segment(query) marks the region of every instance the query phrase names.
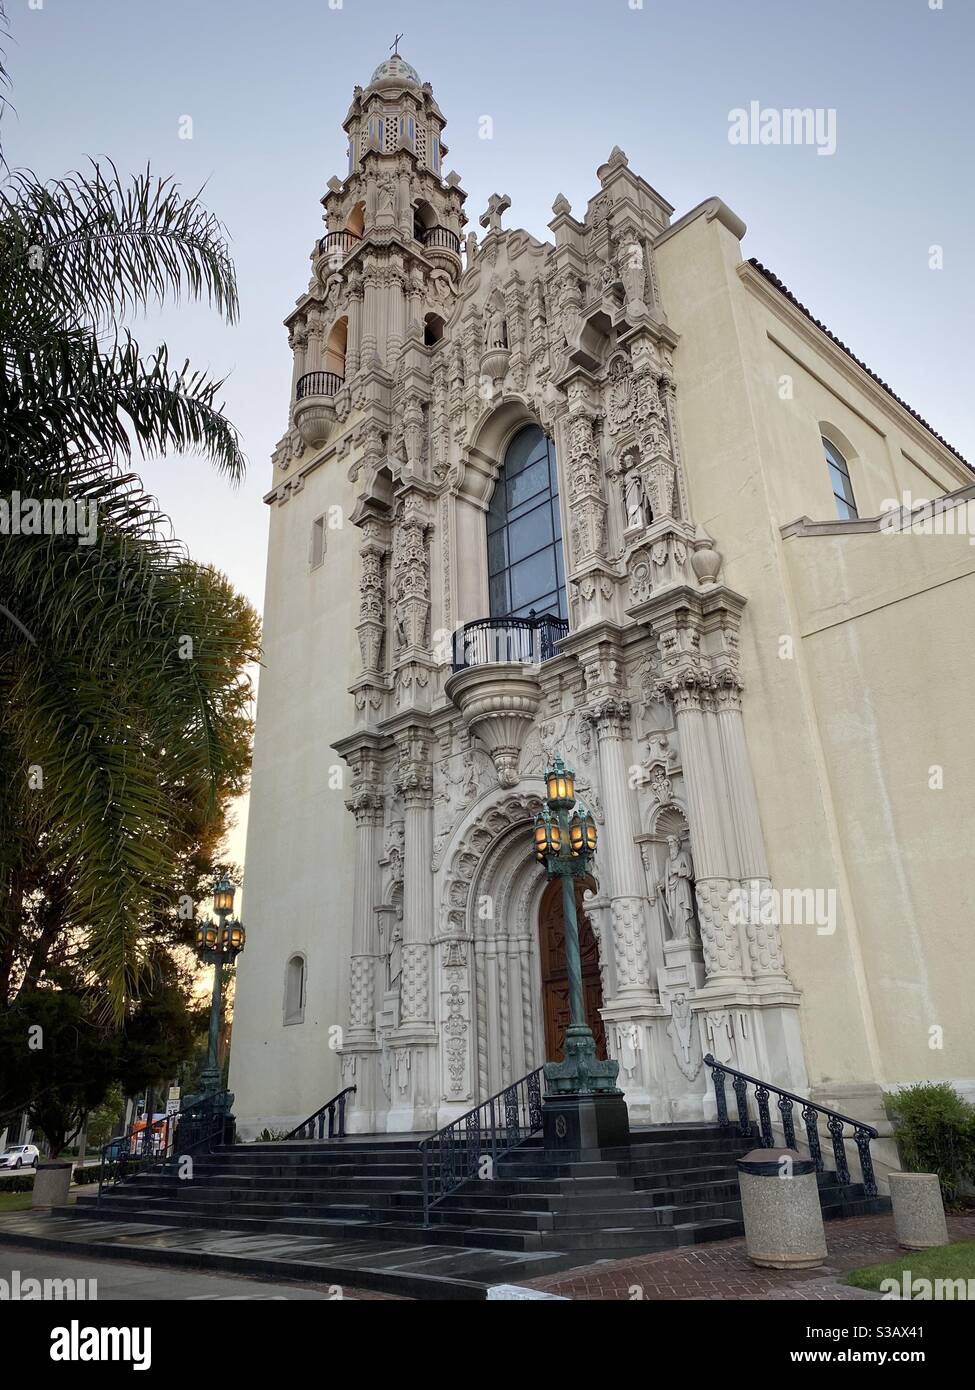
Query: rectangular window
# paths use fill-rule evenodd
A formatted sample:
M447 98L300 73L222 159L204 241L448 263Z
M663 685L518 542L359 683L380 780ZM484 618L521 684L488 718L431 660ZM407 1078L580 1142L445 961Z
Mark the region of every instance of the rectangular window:
M322 565L326 548L325 527L325 519L324 515L313 520L310 553L310 567L312 571Z

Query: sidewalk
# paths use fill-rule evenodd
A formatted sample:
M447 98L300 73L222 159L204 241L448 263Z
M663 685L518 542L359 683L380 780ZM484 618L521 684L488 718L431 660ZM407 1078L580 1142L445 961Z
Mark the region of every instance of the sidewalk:
M882 1295L849 1287L838 1280L850 1270L903 1257L907 1253L895 1243L893 1217L888 1214L826 1223L828 1258L823 1268L783 1271L756 1268L748 1261L743 1238L655 1253L624 1260L602 1262L525 1282L525 1286L575 1299L612 1300L836 1300L879 1299ZM975 1238L975 1216L948 1217L949 1239Z

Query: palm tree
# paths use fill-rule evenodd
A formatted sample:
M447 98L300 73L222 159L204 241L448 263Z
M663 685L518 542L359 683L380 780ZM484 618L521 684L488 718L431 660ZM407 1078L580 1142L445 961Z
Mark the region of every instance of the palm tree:
M223 227L200 201L150 172L125 180L109 162L45 183L28 170L8 171L0 145L0 353L0 522L6 501L8 535L0 534L0 1007L41 937L69 931L82 946L89 975L108 988L118 1017L137 992L145 960L139 925L166 907L173 888L173 862L187 847L188 826L203 824L244 781L249 728L247 663L258 659L257 615L220 575L192 562L132 468L133 456L196 451L237 483L245 468L237 434L217 403L222 383L186 364L173 369L164 346L144 355L124 323L129 314L184 297L204 300L232 323L238 310L236 279ZM18 498L69 505L72 517L96 521L93 534L11 532Z

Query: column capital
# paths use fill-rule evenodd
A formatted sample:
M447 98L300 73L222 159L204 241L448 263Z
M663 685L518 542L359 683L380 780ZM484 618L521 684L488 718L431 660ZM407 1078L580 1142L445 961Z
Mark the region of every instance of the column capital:
M586 708L582 713L584 719L594 727L598 737L621 739L627 731L631 710L630 700L613 697L608 697Z
M345 803L346 809L354 815L357 827L382 824L384 800L380 792L370 787L355 788Z

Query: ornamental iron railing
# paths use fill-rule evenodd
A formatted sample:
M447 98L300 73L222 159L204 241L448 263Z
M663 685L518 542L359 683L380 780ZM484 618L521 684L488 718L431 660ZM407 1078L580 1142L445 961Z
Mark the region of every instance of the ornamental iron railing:
M459 236L450 229L440 226L435 226L424 231L422 238L422 244L429 249L447 250L459 256L461 243Z
M343 257L349 254L358 244L362 239L360 234L347 230L340 230L327 233L318 240L318 252L320 256Z
M484 1158L491 1159L491 1173L496 1173L497 1161L542 1129L542 1105L541 1082L544 1068L538 1067L421 1142L424 1224L430 1224L430 1209L466 1182L479 1176Z
M345 1138L345 1119L346 1097L356 1092L356 1085L346 1088L328 1101L294 1129L284 1136L284 1140L299 1139Z
M298 381L296 387L296 400L301 400L306 397L314 395L325 396L335 396L344 384L344 378L336 373L324 371L314 371L304 374Z
M229 1113L233 1097L227 1092L216 1092L190 1102L183 1109L151 1122L146 1119L133 1121L124 1135L118 1136L102 1147L98 1197L107 1188L111 1189L150 1172L171 1170L175 1174L177 1170L176 1160L184 1156L211 1152L215 1145L227 1141L232 1134L233 1120Z
M847 1126L852 1128L851 1138L858 1151L865 1195L876 1196L878 1191L870 1149L870 1142L880 1133L871 1126L718 1062L708 1053L703 1060L710 1069L715 1093L718 1123L723 1128L731 1127L724 1080L731 1075L737 1110L737 1132L742 1138L754 1133L754 1124L750 1116L748 1087L752 1086L762 1144L767 1148L775 1147L770 1108L770 1095L775 1094L786 1148L796 1148L795 1106L799 1106L809 1152L818 1173L825 1170L819 1128L819 1116L825 1116L839 1182L849 1184L851 1179L845 1144Z
M568 634L569 626L567 620L548 614L537 616L532 614L525 618L507 616L483 618L466 623L454 635L453 668L455 672L468 668L497 663L536 665L558 655L556 643Z

